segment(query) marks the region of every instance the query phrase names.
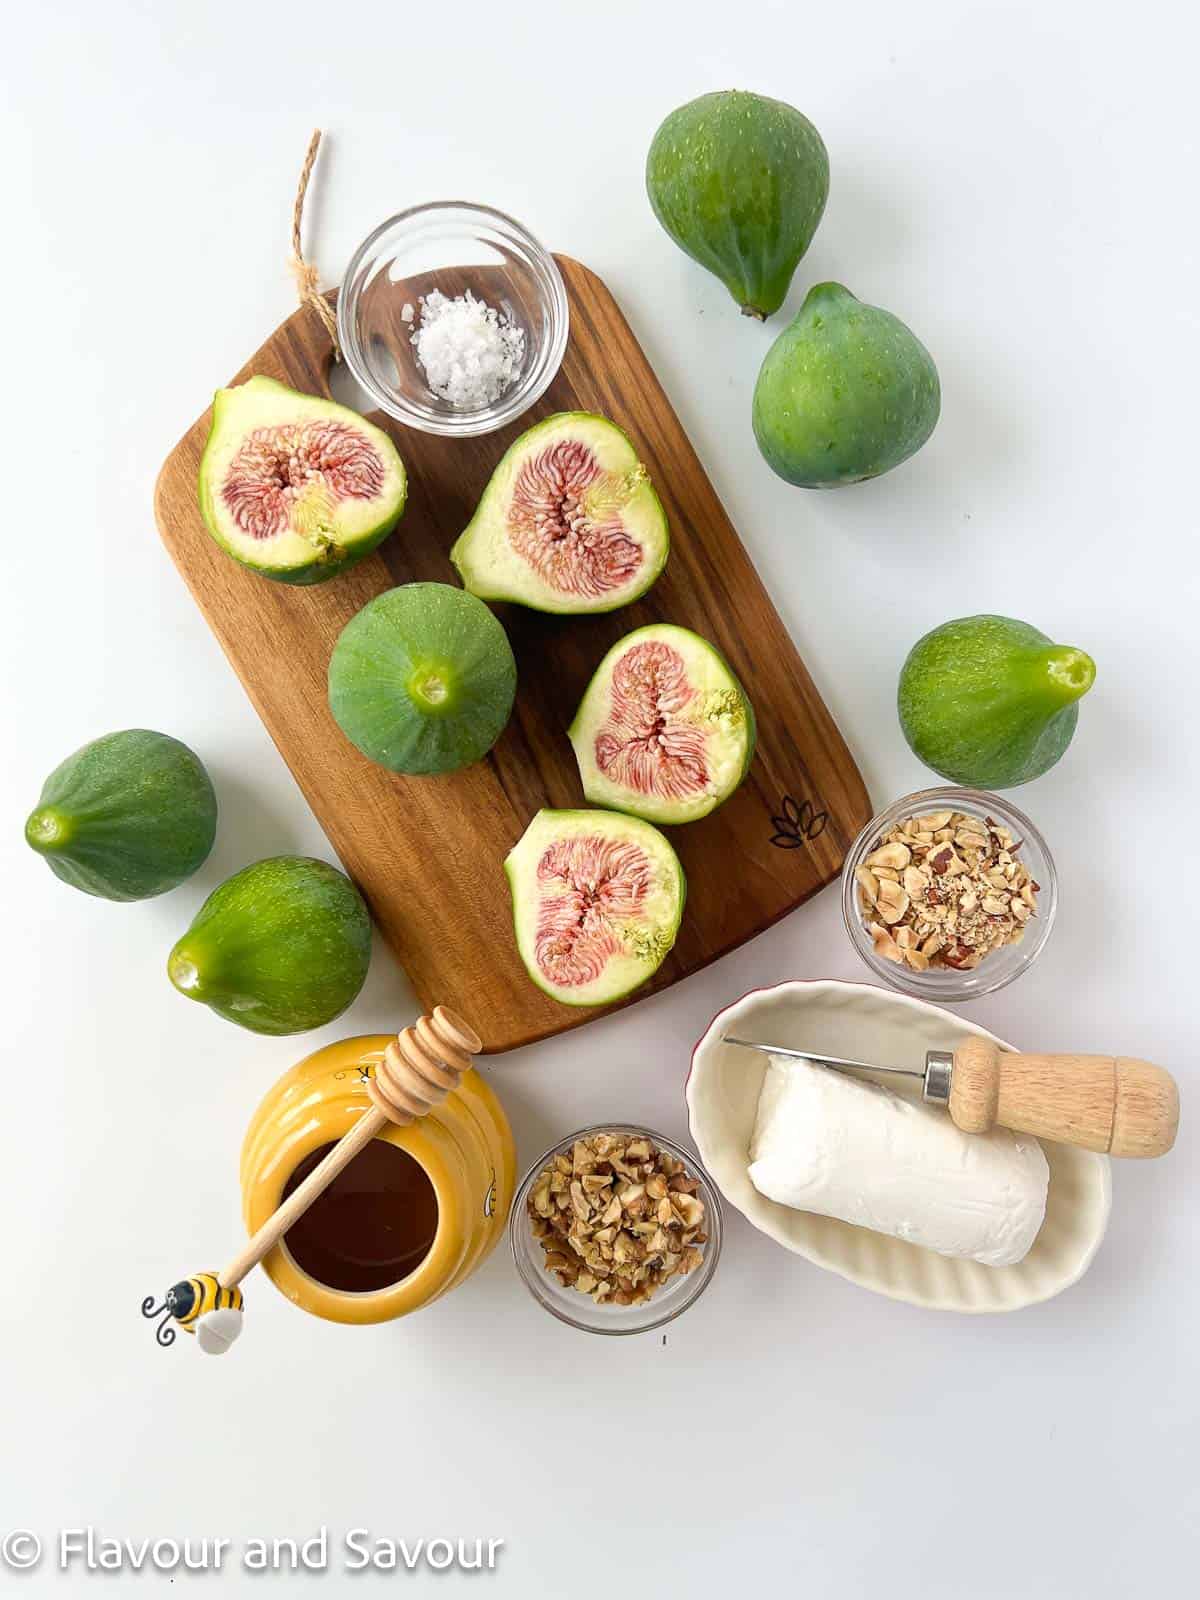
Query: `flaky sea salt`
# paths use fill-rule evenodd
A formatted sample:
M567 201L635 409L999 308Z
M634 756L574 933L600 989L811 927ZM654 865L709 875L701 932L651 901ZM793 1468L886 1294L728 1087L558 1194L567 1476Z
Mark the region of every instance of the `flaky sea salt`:
M525 333L507 314L474 297L469 290L452 300L436 288L419 300L419 320L411 337L418 362L432 391L451 405L472 411L492 404L509 388L519 373L524 358ZM401 315L409 322L407 305Z

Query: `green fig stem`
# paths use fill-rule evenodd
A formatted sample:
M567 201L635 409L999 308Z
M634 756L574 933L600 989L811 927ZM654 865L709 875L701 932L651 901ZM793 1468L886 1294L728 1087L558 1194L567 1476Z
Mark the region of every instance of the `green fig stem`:
M1053 646L1038 654L1046 670L1046 685L1051 697L1064 706L1077 701L1093 686L1096 673L1095 663L1089 655L1075 647Z
M196 962L181 945L177 945L172 951L168 961L168 975L172 983L180 993L191 999L200 1000L204 998L204 981Z
M75 831L73 820L51 805L37 808L30 816L25 824L25 837L28 844L41 854L51 854L62 850L70 843Z
M848 299L853 300L857 298L843 285L835 281L830 280L813 285L809 290L805 298L805 305L822 301Z
M750 317L761 322L766 321L766 313L761 309L751 304L743 304L740 309L743 316Z
M437 663L424 663L410 675L407 684L408 692L418 707L427 714L441 714L451 709L452 683L449 668Z

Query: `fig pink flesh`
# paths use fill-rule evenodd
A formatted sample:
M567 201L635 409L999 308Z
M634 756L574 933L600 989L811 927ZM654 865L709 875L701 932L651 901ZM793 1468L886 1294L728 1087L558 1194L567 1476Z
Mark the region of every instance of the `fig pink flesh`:
M644 558L640 547L627 536L618 515L594 521L584 509L584 496L603 474L593 450L579 440L563 439L521 464L508 516L509 535L513 548L534 568L545 582L561 593L596 599L624 586L634 577Z
M331 505L341 499L371 499L382 491L385 476L384 463L370 441L351 426L339 421L324 420L256 429L247 436L230 465L221 488L222 500L240 531L252 539L266 540L287 530L296 499L304 492L312 493L315 483L323 484Z
M680 721L680 714L695 696L682 654L660 640L648 640L633 647L618 660L611 677L611 716L595 738L595 758L600 772L609 780L635 792L675 800L687 799L704 791L708 778L704 732L697 725Z
M565 885L567 891L548 894L539 907L534 956L540 971L558 987L576 987L598 980L610 959L624 949L609 920L641 918L643 902L653 886L653 867L645 852L632 843L595 834L555 840L544 852L537 867L538 886Z

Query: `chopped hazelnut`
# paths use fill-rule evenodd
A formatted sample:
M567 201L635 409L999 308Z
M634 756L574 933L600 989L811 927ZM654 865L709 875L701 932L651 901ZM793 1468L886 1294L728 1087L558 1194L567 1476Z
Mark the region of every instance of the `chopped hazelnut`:
M877 955L920 972L932 968L974 969L992 951L1019 940L1036 909L1039 888L1020 859L1021 841L992 819L951 811L942 811L904 819L877 842L855 873L864 920Z

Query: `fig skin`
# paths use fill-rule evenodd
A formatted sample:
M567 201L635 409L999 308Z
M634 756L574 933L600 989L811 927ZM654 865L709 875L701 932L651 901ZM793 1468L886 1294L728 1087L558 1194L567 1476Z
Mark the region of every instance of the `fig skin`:
M365 903L348 877L324 861L300 856L280 856L259 861L228 878L210 895L168 957L168 976L181 995L206 1005L225 1020L262 1035L282 1036L322 1027L346 1010L359 993L366 978L371 952L371 922Z
M1078 720L1078 701L1093 685L1096 667L1091 657L1075 647L1058 645L1032 625L1007 617L987 614L953 620L927 633L911 650L900 673L897 708L905 738L917 758L956 785L995 790L1017 786L1041 776L1060 760L1072 740Z
M480 760L496 745L511 717L517 682L516 662L504 627L481 599L450 585L428 582L398 586L375 597L345 625L332 652L327 675L329 705L334 719L349 741L366 757L389 770L414 778L455 772Z
M871 479L893 469L917 452L933 432L940 414L940 384L933 358L910 330L891 312L863 303L839 283L822 283L810 290L798 315L767 352L753 396L753 428L761 453L775 472L790 483L807 488L832 488Z
M646 187L654 214L678 247L721 280L745 314L761 321L779 309L822 217L829 189L829 158L819 132L802 113L790 105L746 91L730 90L703 95L672 112L656 132L647 157Z
M151 730L129 729L99 737L68 757L45 779L38 805L25 823L26 842L44 858L57 877L79 891L112 901L129 902L151 898L174 889L200 868L213 847L217 821L217 803L211 780L200 758L180 740Z

